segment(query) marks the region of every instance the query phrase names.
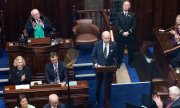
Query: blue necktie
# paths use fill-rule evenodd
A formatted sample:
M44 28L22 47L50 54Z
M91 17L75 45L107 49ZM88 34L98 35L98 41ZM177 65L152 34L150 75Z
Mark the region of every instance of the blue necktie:
M53 82L57 83L60 83L59 74L58 68L58 64L54 64L55 77L55 81Z

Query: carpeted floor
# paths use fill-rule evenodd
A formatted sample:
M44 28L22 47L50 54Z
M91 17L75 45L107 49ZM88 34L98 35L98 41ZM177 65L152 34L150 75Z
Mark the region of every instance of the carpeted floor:
M139 83L139 79L136 71L135 68L130 68L128 64L128 60L127 56L124 56L123 59L123 67L117 72L119 73L121 77L121 78L118 78L122 84L113 84L112 86L111 97L110 99L112 108L124 108L126 107L126 103L131 103L135 105L141 105L141 98L143 94L148 94L149 96L151 89L151 87L149 82L143 83ZM87 77L87 76L83 78L78 78L75 80L87 80L89 85L89 102L88 104L89 108L95 108L94 103L95 105L95 97L96 83L95 76L93 77ZM91 50L93 49L89 48L79 47L80 54L76 62L76 64L81 63L88 63L92 62L91 59ZM88 66L84 67L74 68L75 74L79 74L92 73L96 72L92 69L92 66L86 67ZM101 88L100 106L97 108L104 108L103 101L104 103L104 82ZM122 82L122 79L120 79L124 77L124 81Z

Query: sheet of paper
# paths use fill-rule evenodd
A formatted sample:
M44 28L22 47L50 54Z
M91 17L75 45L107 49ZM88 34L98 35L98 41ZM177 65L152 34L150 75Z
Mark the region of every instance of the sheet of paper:
M16 84L15 89L30 89L30 85L28 84L24 84L26 85L17 85Z
M76 86L77 85L77 81L69 81L69 86ZM66 86L68 86L67 83Z

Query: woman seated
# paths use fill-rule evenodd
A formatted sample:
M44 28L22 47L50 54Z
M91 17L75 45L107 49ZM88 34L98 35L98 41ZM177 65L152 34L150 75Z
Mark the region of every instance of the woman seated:
M28 99L25 95L21 94L20 94L17 99L17 106L14 108L35 108L35 106L28 104Z
M12 84L17 85L25 84L29 84L31 81L30 69L27 67L24 59L22 56L17 56L14 61L13 66L14 66L11 70L10 72L11 76L11 80Z

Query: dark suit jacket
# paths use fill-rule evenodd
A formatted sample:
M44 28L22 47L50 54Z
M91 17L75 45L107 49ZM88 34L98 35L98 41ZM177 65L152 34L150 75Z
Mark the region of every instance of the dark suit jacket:
M65 105L61 103L59 103L57 107L58 108L65 108ZM49 103L45 105L44 104L43 108L51 108L51 105Z
M136 18L134 13L130 12L128 13L127 17L125 16L123 11L120 12L120 13L115 16L115 25L117 29L117 35L118 33L117 40L120 41L124 41L133 40L136 38L133 36L134 30L135 32L136 22ZM124 37L123 34L123 32L129 32L129 36L128 37Z
M42 21L44 24L44 32L45 36L49 36L51 31L52 31L52 27L50 22L49 19L43 16L40 17ZM27 22L25 27L27 31L29 36L32 38L34 38L34 29L32 25L32 20L30 17Z
M106 59L104 58L103 49L103 41L101 40L99 41L97 41L94 45L91 56L92 58L92 60L94 64L98 63L100 65L105 66L109 66L116 65L116 44L114 42L110 42L109 45L109 53Z
M170 108L180 108L180 98L179 98L175 101L174 101ZM166 106L172 101L169 100L167 100L163 102L164 104L163 103L164 107L165 108L166 108Z
M31 82L31 78L30 69L26 66L24 66L22 70L18 70L17 67L15 67L11 70L10 75L11 73L11 80L10 78L11 81L10 82L15 85L28 84ZM23 76L25 73L25 80L23 81L21 81L22 74Z
M47 65L46 63L45 70L45 76L46 80L48 83L53 82L54 82L55 78L55 74L53 64L52 63L48 63ZM60 81L63 82L67 82L67 70L64 66L64 63L62 61L58 61L58 66Z

